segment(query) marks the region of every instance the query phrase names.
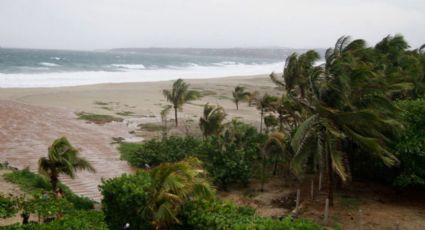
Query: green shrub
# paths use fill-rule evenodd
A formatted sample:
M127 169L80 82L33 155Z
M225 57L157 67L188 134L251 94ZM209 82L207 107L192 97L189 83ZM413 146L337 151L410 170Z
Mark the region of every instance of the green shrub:
M51 191L52 189L51 185L46 178L32 172L28 168L21 170L13 171L4 175L5 179L10 182L18 185L24 191L31 194L38 194L44 191ZM75 194L66 186L59 182L59 186L64 193L67 200L73 204L76 209L92 209L95 202L86 197L79 196Z
M224 189L231 183L236 183L247 184L254 171L254 167L258 164L260 155L259 148L258 146L263 142L265 137L257 132L257 130L253 127L240 122L233 122L229 128L225 131L223 135L217 136L212 136L205 140L200 146L197 151L199 157L203 162L209 174L214 180L215 184Z
M2 194L0 194L0 218L6 218L14 216L18 211L17 209L15 199L14 201L13 197L7 197Z
M75 211L65 214L63 218L59 220L55 220L51 222L42 224L33 223L25 225L17 224L12 225L4 227L1 229L10 230L104 230L108 229L106 225L103 221L104 217L102 212L92 210L88 211L84 211L80 210L81 211Z
M400 162L399 174L393 181L394 187L403 188L417 186L425 186L425 99L419 99L417 100L408 100L400 101L396 104L403 110L402 115L402 120L404 121L406 128L406 132L399 141L396 146L399 154L398 155Z
M123 175L119 177L110 179L103 181L100 190L103 196L102 207L105 214L105 220L110 229L121 229L124 224L129 223L137 229L146 229L150 227L148 221L141 216L140 211L146 204L147 191L151 183L151 179L147 172L139 172L134 175Z
M245 207L240 207L234 204L216 200L214 201L194 201L187 204L184 207L181 217L183 224L179 226L175 226L176 229L195 230L195 229L214 230L234 229L237 230L257 229L272 230L286 230L297 229L310 230L322 229L321 227L309 221L303 220L296 220L289 218L282 220L260 217L256 215L254 209Z
M265 140L265 136L258 133L254 127L241 122L233 121L227 127L225 132L219 136L211 136L203 141L190 137L172 137L156 140L158 139L151 140L143 144L126 143L122 143L119 148L121 155L121 159L128 161L133 166L144 168L146 164L152 167L164 162L175 162L191 156L197 157L203 161L205 167L215 184L225 189L229 183L236 183L247 184L253 173L255 168L259 161L259 150L258 146Z
M196 155L194 151L199 145L200 141L192 137L168 137L170 138L156 140L156 139L148 141L142 144L128 143L122 143L119 148L121 155L121 159L128 161L130 165L143 168L146 164L152 167L164 162L175 162L183 159L189 156Z

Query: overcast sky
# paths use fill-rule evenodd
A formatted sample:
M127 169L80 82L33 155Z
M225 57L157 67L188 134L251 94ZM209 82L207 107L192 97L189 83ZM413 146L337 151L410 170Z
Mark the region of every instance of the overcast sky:
M101 49L127 47L251 47L280 46L298 48L323 48L331 46L340 35L351 35L356 38L363 38L372 44L389 34L402 33L414 48L425 43L425 0L247 0L0 0L0 46L11 47L64 49Z

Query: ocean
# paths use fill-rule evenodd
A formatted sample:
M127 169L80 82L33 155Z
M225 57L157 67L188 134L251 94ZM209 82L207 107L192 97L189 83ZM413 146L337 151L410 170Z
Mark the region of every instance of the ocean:
M128 49L119 49L103 51L78 51L22 49L0 48L0 88L23 88L73 86L106 83L139 82L171 80L179 78L194 79L263 74L282 71L284 59L295 50L290 49L277 48L259 49L168 49L164 48Z

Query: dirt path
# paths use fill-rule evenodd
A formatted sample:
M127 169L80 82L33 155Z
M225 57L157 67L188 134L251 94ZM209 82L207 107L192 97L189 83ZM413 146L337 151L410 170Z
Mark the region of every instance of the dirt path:
M85 157L90 161L97 171L96 173L79 172L74 180L64 177L60 179L76 193L99 201L101 197L97 187L100 183L102 178L111 178L122 174L131 170L127 163L119 160L119 155L115 147L110 144L112 137L129 137L128 130L124 124L119 123L103 125L85 124L87 123L75 119L75 115L70 111L62 109L44 107L28 105L10 101L0 101L0 161L8 161L12 166L20 168L28 167L35 172L37 168L37 162L40 157L46 155L48 146L57 138L63 136L67 136L73 145L81 150L81 155Z

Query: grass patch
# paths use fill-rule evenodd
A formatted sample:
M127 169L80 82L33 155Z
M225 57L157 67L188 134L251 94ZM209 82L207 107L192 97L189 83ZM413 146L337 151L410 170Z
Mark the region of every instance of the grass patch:
M103 124L115 121L117 122L121 122L124 120L121 118L112 116L112 115L93 114L91 113L79 112L81 113L76 113L76 114L80 120L85 120L94 123L99 124Z
M156 123L147 123L145 124L141 124L137 125L142 129L150 132L157 132L162 130L163 128L164 127L160 124Z
M46 191L52 190L51 184L46 178L32 172L27 168L26 169L14 171L4 174L4 177L6 181L16 184L20 187L21 190L29 194L38 194L44 191L48 190ZM73 203L75 208L80 209L92 209L95 202L86 197L79 196L72 192L70 188L63 184L59 182L58 186L64 191L65 197L69 202Z
M103 106L99 108L109 111L112 111L113 109L113 108L105 106Z
M217 92L210 90L204 90L200 91L200 93L201 97L210 96L217 95Z
M121 111L123 112L118 112L115 114L122 116L129 116L134 115L134 112L130 111Z
M109 105L109 103L108 102L96 101L93 103L97 105L104 106Z

